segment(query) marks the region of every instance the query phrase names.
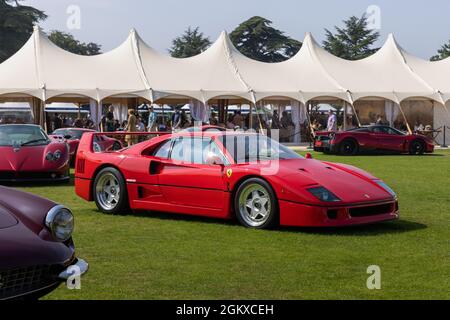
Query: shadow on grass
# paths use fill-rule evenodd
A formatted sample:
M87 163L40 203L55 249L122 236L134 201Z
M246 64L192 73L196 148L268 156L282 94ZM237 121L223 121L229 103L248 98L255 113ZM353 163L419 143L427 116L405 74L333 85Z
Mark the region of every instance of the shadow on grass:
M409 157L413 158L432 157L445 157L446 155L438 153L427 154L419 155L404 154L392 153L359 153L355 155L330 154L323 154L326 155L330 155L344 158L359 157L393 157L391 156L400 157Z
M329 234L347 236L372 236L384 234L394 234L415 231L425 229L428 227L424 224L406 220L397 220L364 225L340 227L325 227L321 228L315 227L288 227L280 228L279 231L286 232L301 232L311 234L320 234L325 235Z
M428 227L424 224L406 220L397 220L364 225L340 227L291 227L281 226L271 230L264 230L271 233L272 231L279 232L300 233L326 235L357 236L372 236L384 234L393 234L409 232L425 229ZM240 226L236 219L226 220L221 219L197 216L172 213L156 212L138 211L128 214L134 217L149 219L192 222L210 224L233 226Z
M70 181L42 181L44 182L39 181L7 182L2 183L1 185L8 187L19 188L32 188L53 187L57 188L60 187L74 187L75 178L73 173L71 173L70 176Z

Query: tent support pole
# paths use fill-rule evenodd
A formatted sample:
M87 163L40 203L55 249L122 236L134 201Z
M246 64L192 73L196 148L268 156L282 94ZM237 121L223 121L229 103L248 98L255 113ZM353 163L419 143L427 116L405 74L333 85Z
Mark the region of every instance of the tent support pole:
M252 109L253 103L250 103L249 108L249 128L247 129L252 129L253 127L253 118Z
M350 104L352 108L356 119L358 124L358 127L361 127L361 123L358 115L356 111L356 109L353 103Z
M347 129L347 102L344 101L343 120L343 128L345 132Z
M402 106L401 108L401 103L398 103L399 108L402 115L405 121L407 128L409 134L412 134L412 131L407 119L407 118L404 112Z
M311 138L314 139L315 137L315 132L312 126L312 124L310 114L311 105L310 105L309 101L308 101L305 106L307 110L306 115L307 113L307 120L308 122L311 135L310 140ZM312 147L312 140L310 146Z

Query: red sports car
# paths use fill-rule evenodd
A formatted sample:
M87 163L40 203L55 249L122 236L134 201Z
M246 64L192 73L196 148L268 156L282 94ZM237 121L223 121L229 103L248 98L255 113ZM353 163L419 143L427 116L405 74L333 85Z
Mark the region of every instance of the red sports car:
M0 125L0 182L33 181L69 181L69 152L67 144L61 141L57 141L50 139L40 126L32 125L21 125L10 124L6 125Z
M87 201L94 201L101 212L114 214L123 213L129 209L161 211L229 219L235 217L246 227L259 228L268 228L279 224L287 226L344 226L379 222L398 218L398 206L396 194L381 180L357 168L347 165L324 162L302 157L268 137L250 133L218 132L188 133L184 132L157 137L116 152L94 152L92 145L95 134L86 134L82 137L77 155L75 182L76 194Z
M49 137L56 140L68 142L67 143L69 146L70 159L73 164L75 161L76 153L78 148L79 142L83 134L87 132L97 132L94 130L82 128L62 128L54 131ZM107 137L108 136L96 136L95 142L99 150L118 150L122 148L122 144L119 140Z
M417 134L407 134L389 126L379 125L372 125L374 126L361 127L339 132L317 132L314 144L314 151L322 151L326 153L334 153L346 155L351 155L368 152L389 153L406 153L415 154L432 153L434 150L434 144L433 140L425 136Z
M83 260L76 257L74 244L72 240L72 234L74 226L74 217L69 209L46 199L41 198L34 195L9 188L0 187L0 299L38 298L53 290L76 273L81 276L88 270L88 264Z

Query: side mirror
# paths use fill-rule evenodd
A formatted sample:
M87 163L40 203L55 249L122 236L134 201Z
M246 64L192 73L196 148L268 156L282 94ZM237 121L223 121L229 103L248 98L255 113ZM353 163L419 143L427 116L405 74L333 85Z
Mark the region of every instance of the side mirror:
M206 164L211 165L218 165L223 166L224 164L224 163L221 157L215 154L211 154L210 156L209 154L206 160Z
M313 159L313 157L311 153L306 153L305 158L308 159Z

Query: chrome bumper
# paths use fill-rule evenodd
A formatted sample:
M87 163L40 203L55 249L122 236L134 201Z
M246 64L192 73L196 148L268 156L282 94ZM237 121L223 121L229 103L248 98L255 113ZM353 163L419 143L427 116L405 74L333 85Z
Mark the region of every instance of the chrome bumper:
M89 267L89 265L85 260L81 259L77 259L77 262L73 264L68 266L65 270L61 272L58 276L59 279L64 281L69 279L69 277L79 275L77 276L81 276L83 275L88 271Z

